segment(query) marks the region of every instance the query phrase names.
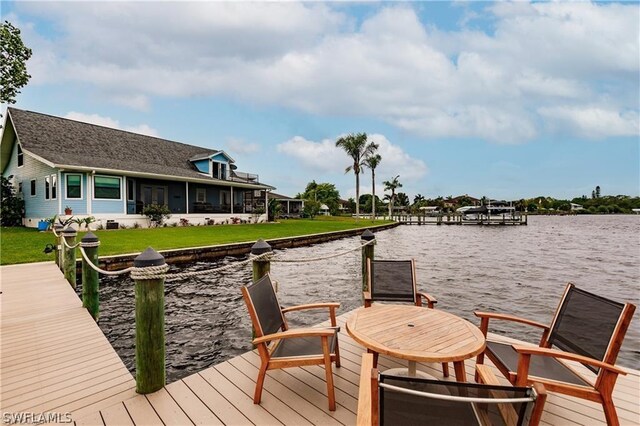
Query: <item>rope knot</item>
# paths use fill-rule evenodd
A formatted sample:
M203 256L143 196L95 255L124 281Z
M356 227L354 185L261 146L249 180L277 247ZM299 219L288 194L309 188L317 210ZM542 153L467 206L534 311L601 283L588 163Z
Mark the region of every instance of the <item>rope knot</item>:
M169 266L165 264L165 265L142 267L132 267L130 271L131 278L135 280L148 280L165 278L165 273L169 270Z

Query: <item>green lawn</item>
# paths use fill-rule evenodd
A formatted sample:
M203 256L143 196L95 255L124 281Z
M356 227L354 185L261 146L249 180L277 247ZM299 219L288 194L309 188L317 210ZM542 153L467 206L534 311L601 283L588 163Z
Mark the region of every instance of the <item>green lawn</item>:
M112 255L141 252L149 246L159 250L203 246L239 242L255 241L260 238L265 239L303 235L367 227L373 224L370 220L360 220L356 222L353 218L331 217L318 217L312 220L305 219L295 220L284 220L279 223L178 227L146 229L105 230L95 231L101 242L99 251L100 255ZM44 247L55 240L52 232L42 232L29 228L0 228L0 265L53 260L53 254L43 254ZM375 226L390 222L376 221ZM78 239L83 236L85 232L80 232Z

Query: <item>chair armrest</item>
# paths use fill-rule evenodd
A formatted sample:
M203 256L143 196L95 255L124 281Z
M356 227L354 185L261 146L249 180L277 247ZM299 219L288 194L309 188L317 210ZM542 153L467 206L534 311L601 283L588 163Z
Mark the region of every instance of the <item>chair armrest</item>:
M625 371L618 367L595 359L572 353L558 350L538 347L519 345L512 345L513 349L519 354L519 359L518 368L520 371L520 361L524 358L530 358L531 355L552 357L555 358L564 359L590 365L610 371L614 373L625 375L627 374ZM530 360L526 360L527 364Z
M373 354L369 353L364 353L362 358L359 387L357 417L356 426L372 426L373 420L372 412L373 408L372 393L374 389L372 389L372 381L373 379L377 380L377 373L373 366ZM377 392L377 387L374 391Z
M304 329L291 329L281 332L271 334L256 338L251 342L255 345L268 342L274 340L291 338L306 337L311 337L315 336L322 337L328 337L334 335L337 331L334 329L310 328L306 328Z
M330 308L336 309L340 307L340 303L328 302L330 303L319 303L299 305L285 308L281 309L283 313L294 311L312 309L327 308L332 309Z
M496 376L487 365L483 364L476 364L476 370L481 383L492 385L501 385L501 384Z
M549 330L549 326L538 322L518 317L512 315L496 313L488 312L483 312L477 311L473 313L481 319L486 318L491 318L499 320L504 320L509 321L516 322L528 325L541 328L545 330Z
M340 307L340 303L330 302L325 303L319 303L299 305L286 308L281 310L283 314L289 312L303 310L314 309L329 308L329 315L332 327L335 327L337 325L336 316L336 309Z
M434 304L437 303L437 299L431 295L425 292L417 292L417 295L420 297L424 298L427 302L427 306L430 308L434 308Z

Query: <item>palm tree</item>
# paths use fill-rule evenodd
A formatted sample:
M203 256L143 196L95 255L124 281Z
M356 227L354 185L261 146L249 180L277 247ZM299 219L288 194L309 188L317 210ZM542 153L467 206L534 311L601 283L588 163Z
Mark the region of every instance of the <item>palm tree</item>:
M414 196L413 204L416 205L420 204L421 202L425 200L425 197L422 195L420 194L416 194L418 195Z
M345 169L345 174L352 170L353 170L356 178L356 221L359 217L359 176L364 159L374 154L378 147L374 142L368 143L367 137L366 133L357 133L355 134L350 134L344 137L340 138L336 141L336 147L342 148L353 160L353 164Z
M364 165L370 169L372 174L372 220L375 220L376 208L375 185L375 171L376 167L380 164L381 160L380 154L376 154L374 155L370 155L366 157L364 161Z
M403 186L398 180L399 174L389 181L384 181L383 184L386 191L391 191L391 195L389 198L389 216L392 217L393 209L393 205L396 197L395 190Z

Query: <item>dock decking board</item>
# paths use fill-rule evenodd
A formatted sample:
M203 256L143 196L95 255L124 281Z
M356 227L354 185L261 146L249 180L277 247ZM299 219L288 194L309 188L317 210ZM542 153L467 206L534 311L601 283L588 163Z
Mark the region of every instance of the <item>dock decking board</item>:
M39 263L26 265L4 266L0 268L0 376L0 410L4 413L31 412L71 412L74 420L87 416L88 424L102 424L100 412L118 402L135 397L135 381L100 329L83 307L82 303L54 263Z
M328 410L324 368L320 365L268 371L261 405L254 405L252 400L260 359L255 351L245 353L168 385L159 391L148 395L137 395L133 378L100 330L83 308L79 299L53 264L41 263L0 268L0 290L0 408L2 412L26 411L35 412L51 411L62 412L70 411L76 425L185 425L193 424L264 425L348 425L355 424L361 359L364 349L343 331L339 334L342 368L333 368L337 407L335 413ZM542 420L542 425L605 425L601 404L550 392ZM613 393L621 425L640 425L640 371L626 369L630 373L619 378ZM419 363L417 368L435 377L442 377L440 364ZM403 361L380 355L379 364L381 369L406 366ZM473 380L475 364L472 359L465 362L465 371L469 382ZM337 317L342 330L350 312ZM514 343L523 343L516 340L493 335L497 339ZM589 377L593 375L582 366L576 366ZM497 376L507 384L495 367L491 366Z

